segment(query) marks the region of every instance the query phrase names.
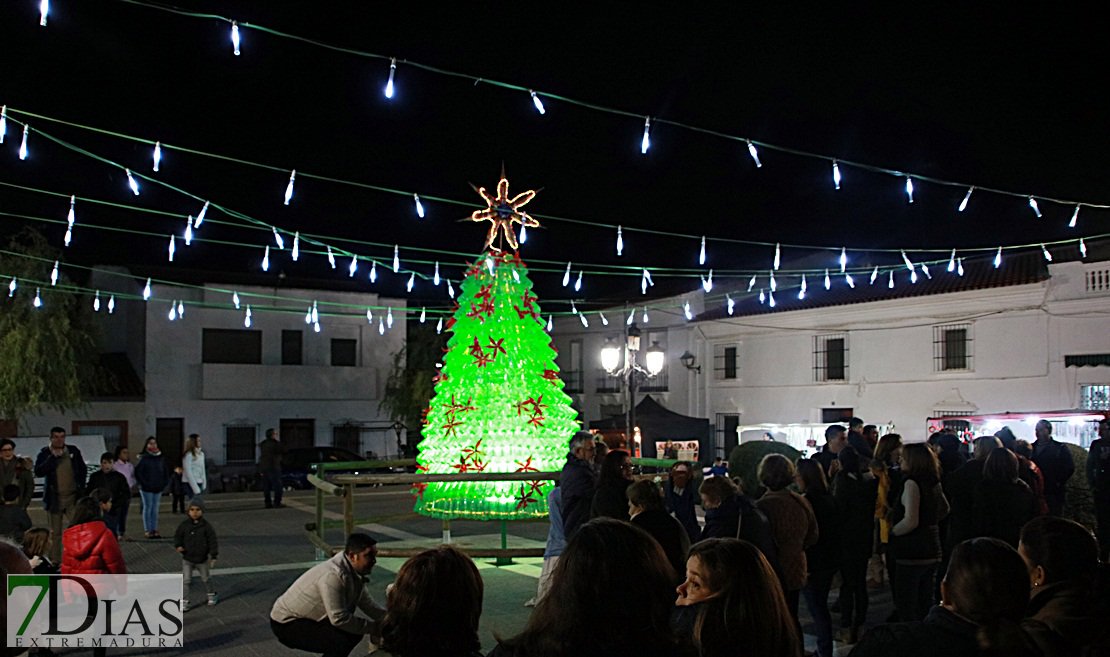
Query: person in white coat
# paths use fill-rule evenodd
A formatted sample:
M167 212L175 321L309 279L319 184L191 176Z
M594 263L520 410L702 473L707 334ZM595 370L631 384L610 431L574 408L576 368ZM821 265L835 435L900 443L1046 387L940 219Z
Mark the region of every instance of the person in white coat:
M199 435L194 433L190 435L186 441L182 461L182 480L186 487L186 495L190 498L202 496L207 489L207 485L205 461L205 454L201 447L201 440Z

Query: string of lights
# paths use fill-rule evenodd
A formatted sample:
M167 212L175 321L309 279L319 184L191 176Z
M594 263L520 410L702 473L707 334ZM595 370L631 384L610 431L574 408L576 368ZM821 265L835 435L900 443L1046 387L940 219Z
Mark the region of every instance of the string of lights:
M830 168L830 182L839 190L842 180L841 170L847 167L904 180L908 203L913 203L914 182L968 190L957 211L965 210L973 192L994 194L1027 200L1032 210L1040 217L1037 200L1075 208L1075 216L1081 208L1108 209L1110 204L1050 197L1029 192L1019 192L930 176L775 144L683 122L607 106L562 95L540 91L534 86L524 86L367 51L339 46L250 22L241 21L217 14L194 12L147 0L116 0L121 3L157 10L189 18L220 21L229 24L233 55L241 55L241 30L251 30L349 55L388 63L382 95L391 100L397 92L396 78L399 65L448 77L458 78L514 92L526 97L540 115L546 115L552 101L619 117L643 120L641 154L649 151L652 127L661 125L718 138L746 147L754 167L762 168L763 163L759 156L759 149L827 162ZM45 25L47 12L43 10L41 24Z

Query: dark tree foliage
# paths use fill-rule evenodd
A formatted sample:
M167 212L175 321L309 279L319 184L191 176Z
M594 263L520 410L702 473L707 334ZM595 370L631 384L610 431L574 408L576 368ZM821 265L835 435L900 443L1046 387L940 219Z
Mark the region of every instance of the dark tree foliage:
M407 338L401 349L394 354L391 368L379 408L388 412L391 419L402 423L407 427L409 445L415 445L419 440L423 414L428 406L434 390L433 378L438 371L437 365L441 360L448 335L436 333L434 324L410 321L406 329Z

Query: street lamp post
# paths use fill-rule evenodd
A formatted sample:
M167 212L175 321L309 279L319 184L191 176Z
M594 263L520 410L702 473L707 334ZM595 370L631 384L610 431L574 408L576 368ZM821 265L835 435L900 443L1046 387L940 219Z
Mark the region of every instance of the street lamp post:
M624 346L618 346L610 337L602 349L601 354L602 366L612 376L627 377L627 386L629 397L628 412L626 416L626 434L630 454L634 454L634 434L636 427L635 407L638 384L638 376L653 377L663 370L665 352L656 342L647 350L645 356L646 367L639 364L637 358L641 343L641 332L634 322L626 327ZM624 355L622 365L622 350Z

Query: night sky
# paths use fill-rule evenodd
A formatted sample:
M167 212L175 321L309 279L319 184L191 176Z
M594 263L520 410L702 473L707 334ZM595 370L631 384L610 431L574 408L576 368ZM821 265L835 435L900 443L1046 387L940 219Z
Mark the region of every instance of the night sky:
M79 202L77 233L62 262L129 265L169 280L228 277L261 283L287 280L351 289L344 259L333 272L322 257L273 252L269 274L259 269L263 245L275 243L269 232L232 227L226 214L209 212L202 237L256 244L255 248L179 243L174 264L166 263L166 241L201 204L188 196L141 180L142 196L131 195L122 171L36 137L37 129L197 196L285 230L332 236L334 245L387 263L400 243L403 264L430 276L435 259L457 280L465 254L479 253L487 227L458 221L484 205L469 185L495 186L503 165L514 191L543 188L528 208L543 224L521 249L548 310L566 310L559 300L577 297L581 307L640 299L638 266L655 267L659 292L695 288L698 279L667 277L665 267L698 272L699 236L834 248L815 259L809 250L783 247L784 269L805 256L806 267L833 267L843 245L854 265L897 266L901 257L880 249L971 249L1089 237L1107 232L1109 211L1085 207L1075 230L1066 228L1074 208L1048 199L1110 204L1104 41L1092 16L1020 15L993 9L860 11L834 3L789 11L676 4L460 3L433 11L411 9L414 3L178 2L180 9L212 13L346 48L399 58L394 99L383 98L389 60L340 53L243 27L241 57L231 53L228 22L182 16L116 0L54 0L47 28L38 26L38 0L0 3L0 101L9 108L284 169L268 171L166 149L159 174L151 172L151 147L33 118L29 160L17 160L21 128L10 123L0 154L0 182L166 211L180 217L156 216ZM903 179L843 164L842 190L833 190L830 161L759 149L763 167L756 169L743 143L656 123L646 157L639 148L646 115L794 149L945 180L1036 195L1044 217L1037 219L1024 199L976 191L965 213L955 212L967 189L916 181L915 203L907 204ZM745 287L750 270L769 268L774 248L710 241L706 250L717 281ZM69 200L0 187L0 211L64 220ZM633 113L622 117L545 98L546 116L538 115L526 92L499 88L473 79L497 80ZM402 196L299 176L291 206L281 203L292 170L408 192ZM353 287L401 296L406 275L383 274L372 286L364 264ZM567 260L588 271L578 296L559 284ZM447 304L443 289L422 281L413 295L420 303ZM152 238L83 228L81 222L160 233ZM615 230L590 224L624 225L624 256L615 257ZM0 238L29 222L0 214ZM65 224L36 224L60 247ZM590 274L600 266L628 266L631 277ZM409 66L405 60L466 74L454 78ZM423 196L427 218L416 218L411 193ZM681 233L689 238L641 234L634 227Z

